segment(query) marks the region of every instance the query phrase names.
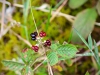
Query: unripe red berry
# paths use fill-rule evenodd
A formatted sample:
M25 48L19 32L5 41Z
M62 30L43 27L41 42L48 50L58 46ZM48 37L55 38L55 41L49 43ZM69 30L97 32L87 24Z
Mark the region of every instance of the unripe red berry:
M45 37L46 35L46 33L44 31L42 35Z
M31 48L36 52L38 52L39 47L37 46L32 46Z
M41 37L43 37L43 34L41 33L38 35Z
M42 31L39 33L40 38L41 37L45 37L46 35L46 33Z
M37 46L35 46L35 50L38 50L40 48Z

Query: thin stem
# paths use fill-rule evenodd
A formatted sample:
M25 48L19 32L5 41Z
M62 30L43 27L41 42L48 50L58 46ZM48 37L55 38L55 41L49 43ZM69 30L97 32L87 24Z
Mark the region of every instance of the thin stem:
M45 60L48 60L46 59L43 61L38 65L34 68L33 72L41 66Z
M51 72L48 74L53 75L53 72L51 67L49 63L48 64L48 70Z
M21 40L25 42L23 43L26 43L30 48L32 46L30 42L23 38L12 30L10 29L11 32Z
M32 17L32 18L34 22L35 27L38 34L39 34L39 31L38 31L35 19L33 15L31 4L31 0L30 1L30 6Z

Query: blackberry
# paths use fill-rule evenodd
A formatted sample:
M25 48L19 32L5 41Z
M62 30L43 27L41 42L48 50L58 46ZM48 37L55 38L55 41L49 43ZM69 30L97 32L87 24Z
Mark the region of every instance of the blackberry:
M36 37L34 37L30 38L34 41L36 40Z
M46 43L45 41L44 46L51 46L51 41L50 40L46 40Z
M37 36L33 33L31 33L30 35L31 37L35 37Z
M39 34L36 32L32 33L29 35L33 38L31 38L33 41L36 40L36 36Z
M36 32L32 33L36 36L39 34Z

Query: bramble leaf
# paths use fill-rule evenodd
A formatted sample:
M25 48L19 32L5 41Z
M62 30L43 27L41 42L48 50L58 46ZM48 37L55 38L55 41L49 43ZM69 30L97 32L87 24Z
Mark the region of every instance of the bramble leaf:
M47 56L51 66L55 65L58 61L58 57L56 53L54 52L50 52Z
M23 61L24 62L28 62L29 64L31 60L32 62L34 55L34 51L29 49L30 50L25 51L27 52L23 52L21 53L21 57Z
M2 62L5 66L14 71L18 70L22 70L24 68L25 64L13 61L7 60L3 60Z
M57 52L60 56L65 57L66 57L66 59L74 58L73 57L77 54L75 53L79 51L77 49L74 45L70 44L65 44L67 45L63 45L59 47L58 46Z
M49 47L53 50L56 50L57 49L57 45L55 44L53 44Z

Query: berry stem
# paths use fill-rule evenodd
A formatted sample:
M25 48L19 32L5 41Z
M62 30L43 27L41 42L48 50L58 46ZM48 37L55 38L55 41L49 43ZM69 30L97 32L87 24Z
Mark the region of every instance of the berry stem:
M39 34L39 32L37 28L36 22L33 14L31 4L31 0L30 1L30 6L32 17L32 18L34 22L35 27L38 34Z

